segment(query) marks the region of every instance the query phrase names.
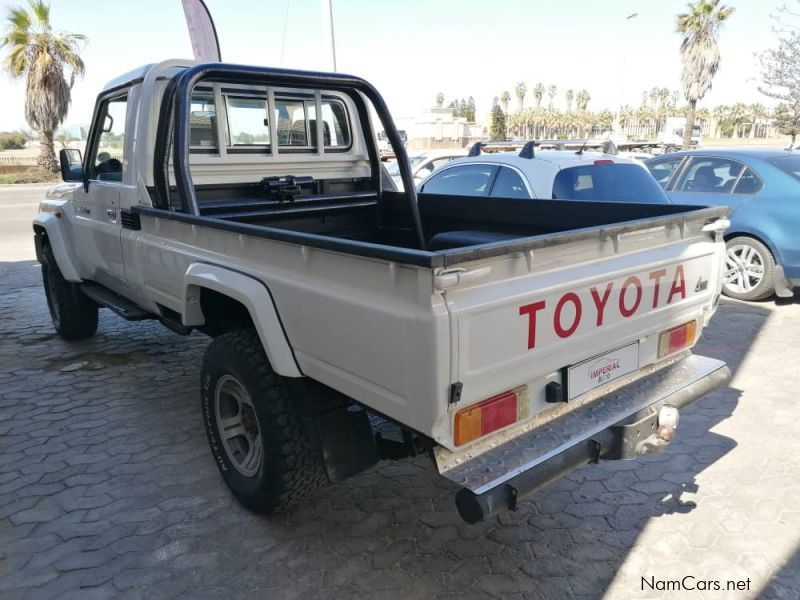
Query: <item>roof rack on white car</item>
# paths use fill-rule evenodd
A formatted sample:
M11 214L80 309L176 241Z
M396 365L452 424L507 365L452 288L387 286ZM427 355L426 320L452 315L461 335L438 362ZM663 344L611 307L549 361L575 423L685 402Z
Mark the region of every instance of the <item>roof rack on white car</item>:
M520 147L519 157L524 158L534 158L535 154L534 147L541 147L558 150L569 150L575 148L579 153L588 148L601 151L606 154L618 154L617 145L611 140L590 140L583 138L579 139L560 139L517 141L512 140L488 142L477 142L471 147L468 156L473 157L481 155L483 151L492 152L498 152L511 151Z

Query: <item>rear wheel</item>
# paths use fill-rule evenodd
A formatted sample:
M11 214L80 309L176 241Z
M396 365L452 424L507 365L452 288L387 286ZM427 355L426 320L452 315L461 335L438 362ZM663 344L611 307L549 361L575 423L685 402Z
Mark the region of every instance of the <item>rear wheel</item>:
M321 453L305 425L300 412L304 400L298 396L303 386L288 378L277 375L269 364L258 336L254 330L241 330L219 335L209 346L204 358L201 376L201 401L206 432L215 461L226 484L242 503L257 513L275 513L306 498L327 480Z
M775 261L769 249L761 242L753 238L741 236L728 240L726 244L726 267L723 280L723 291L726 295L737 299L750 301L764 299L774 294Z
M96 303L81 292L79 285L65 280L59 268L50 245L44 245L42 249L42 272L43 284L48 307L54 328L61 337L67 340L79 340L89 338L96 332L98 324L98 307Z

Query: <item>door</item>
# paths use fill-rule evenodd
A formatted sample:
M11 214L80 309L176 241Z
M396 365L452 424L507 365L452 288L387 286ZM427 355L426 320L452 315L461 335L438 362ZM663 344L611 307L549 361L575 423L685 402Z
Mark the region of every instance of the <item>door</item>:
M100 101L90 138L85 167L89 183L75 193L75 214L78 234L75 243L80 250L85 277L118 291L124 289L126 281L121 246L120 201L127 162L125 155L125 133L128 99L127 91Z
M676 204L719 206L729 206L733 209L744 199L744 195L733 193L741 177L746 172L746 166L740 162L732 159L719 157L693 156L683 169L668 193L672 201Z

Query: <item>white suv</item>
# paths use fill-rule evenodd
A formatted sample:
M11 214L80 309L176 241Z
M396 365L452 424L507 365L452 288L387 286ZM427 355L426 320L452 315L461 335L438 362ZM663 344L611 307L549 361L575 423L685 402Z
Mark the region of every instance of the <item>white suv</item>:
M477 144L467 157L453 160L437 169L418 186L419 191L428 194L453 194L457 195L592 201L610 201L667 204L669 199L644 166L637 161L620 156L600 153L550 150L536 151L536 142L527 142L518 153L509 151L482 154Z

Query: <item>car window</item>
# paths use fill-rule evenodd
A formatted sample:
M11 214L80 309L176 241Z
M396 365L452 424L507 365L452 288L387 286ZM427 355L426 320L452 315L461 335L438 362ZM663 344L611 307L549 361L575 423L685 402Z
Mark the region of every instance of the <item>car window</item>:
M217 148L217 127L216 112L213 95L204 93L193 93L191 100L190 127L190 144L192 148Z
M589 164L566 168L559 171L554 180L552 197L556 199L569 200L649 203L665 204L670 202L667 196L647 170L636 164L625 163L603 162L598 164Z
M795 155L793 156L783 156L770 159L769 162L788 174L800 180L800 155Z
M731 159L694 156L675 187L676 191L711 193L730 193L744 167L742 163Z
M740 194L754 194L760 191L762 187L762 182L748 166L744 171L733 189L733 193Z
M651 174L662 188L665 189L676 170L682 162L685 157L679 156L655 161L648 161L646 165Z
M441 166L449 162L455 158L457 157L450 156L446 156L448 157L443 157L436 159L432 160L433 169L439 168Z
M490 182L496 168L491 165L463 165L446 169L435 176L425 184L422 191L431 194L445 194L461 196L487 196Z
M501 167L494 184L491 193L491 197L518 198L531 198L522 179L518 173L513 170L506 167Z
M229 96L227 100L227 106L228 128L231 146L237 146L270 145L270 136L266 99Z
M102 116L100 121L102 128L92 161L93 175L97 180L122 182L124 154L125 125L127 110L127 96L121 96L107 101L102 108Z

